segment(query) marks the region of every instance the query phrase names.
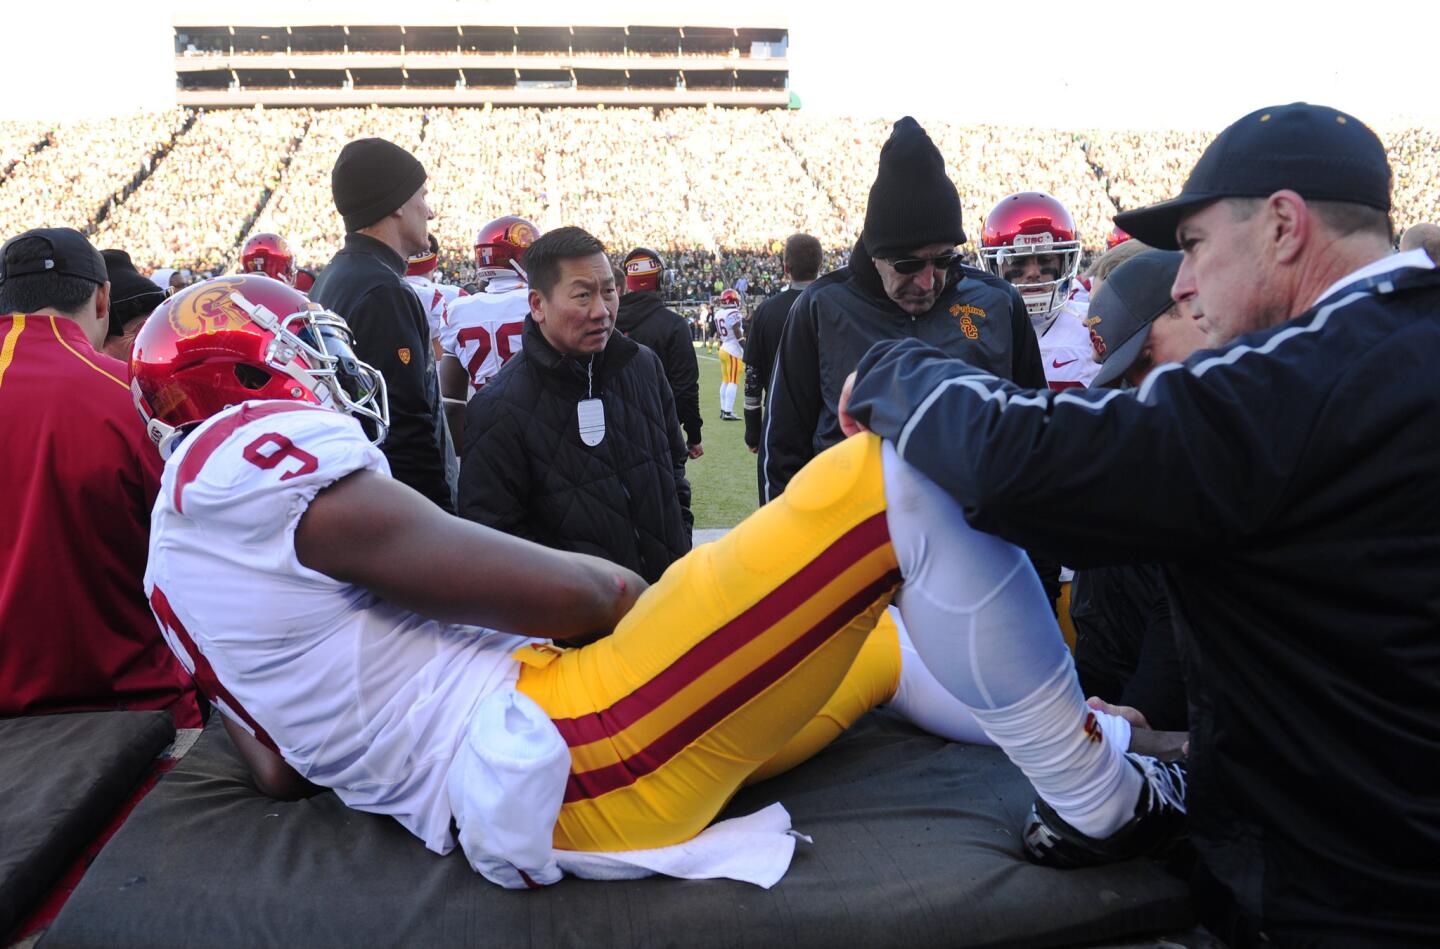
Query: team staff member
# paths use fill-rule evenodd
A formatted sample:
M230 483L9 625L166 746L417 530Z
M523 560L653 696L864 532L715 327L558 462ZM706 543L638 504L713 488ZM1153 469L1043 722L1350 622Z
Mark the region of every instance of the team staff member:
M954 246L965 241L958 192L946 174L943 156L912 117L899 120L881 151L878 173L870 191L863 232L846 266L813 283L795 303L782 338L770 384L768 418L760 452L768 500L777 497L806 461L843 438L836 416L837 400L846 377L875 341L914 337L1025 386L1044 386L1045 379L1034 334L1019 293L999 278L961 264Z
M686 450L663 368L655 352L614 331L617 296L612 267L599 241L579 228L565 227L546 233L525 250L529 309L522 346L485 387L476 392L465 408L465 441L460 490L460 513L469 520L552 547L604 557L653 582L691 547L690 485L685 477Z
M408 257L429 252L428 221L434 216L426 201L426 170L407 150L380 138L355 139L344 147L332 171L332 193L346 230L345 243L321 274L309 295L316 303L343 316L354 331L356 355L380 371L386 383L391 414L389 435L382 448L395 478L417 490L448 512L454 513L457 462L442 408L428 319L418 297L404 279Z
M745 397L744 401L745 441L752 453L758 453L762 428L762 410L776 351L791 307L796 299L818 276L823 257L819 240L810 235L798 233L789 237L784 245L782 264L788 284L783 290L763 302L754 312L744 351L745 373ZM761 503L764 503L764 475L757 465Z
M1162 561L1187 674L1191 735L1188 827L1201 859L1192 890L1202 921L1227 943L1414 945L1431 943L1440 929L1440 801L1430 765L1440 747L1440 518L1434 487L1440 482L1440 405L1433 371L1440 360L1440 271L1419 251L1391 256L1390 169L1381 140L1357 119L1330 108L1297 103L1258 110L1226 128L1202 154L1177 199L1117 216L1117 223L1145 243L1185 253L1171 294L1196 304L1215 350L1157 368L1136 391L1026 392L912 342L877 346L861 363L849 411L960 500L973 526L1063 557L1068 564ZM1050 822L1053 837L1080 842L1061 822Z
M665 307L661 296L662 280L666 273L663 261L657 251L637 246L622 260L625 294L620 298L615 327L623 334L653 350L661 360L674 397L676 411L683 429L689 458L703 456L702 425L698 393L698 365L688 325L684 318Z
M111 287L109 322L104 348L106 354L123 362L128 360L135 336L149 314L166 299L166 293L138 272L126 251L111 249L101 252Z
M0 487L9 508L0 522L0 549L5 550L0 592L0 717L88 709L146 709L170 711L178 728L202 725L194 684L163 641L146 604L143 589L151 510L159 485L161 464L131 401L126 365L99 351L109 329L112 288L103 258L78 231L66 228L30 230L7 242L0 254L0 328L0 418L4 419L6 449L0 452Z

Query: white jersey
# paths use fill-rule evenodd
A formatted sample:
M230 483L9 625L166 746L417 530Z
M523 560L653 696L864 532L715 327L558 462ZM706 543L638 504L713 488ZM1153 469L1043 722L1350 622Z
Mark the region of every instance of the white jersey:
M391 815L437 853L455 846L446 777L473 711L485 696L512 688L519 671L512 652L531 639L477 627L443 624L388 603L368 591L310 570L299 562L293 541L300 518L318 491L361 468L389 475L388 463L352 417L293 401L246 402L214 416L186 438L166 466L153 514L145 588L168 643L222 712L276 750L309 781L331 788L351 808Z
M528 286L517 278L501 276L491 280L483 292L460 299L447 309L440 337L442 349L457 358L467 371L472 388L478 392L509 358L521 349L525 318L529 314Z
M725 308L717 311L715 321L717 335L721 348L737 359L743 358L743 346L739 338L743 317L738 308Z
M1088 314L1088 303L1072 297L1054 318L1047 329L1039 334L1038 340L1045 373L1050 389L1058 391L1069 388L1087 387L1101 369L1100 364L1095 360L1089 330L1084 321Z
M445 313L448 307L464 295L460 288L435 282L423 276L407 276L403 278L416 294L425 310L432 339L440 339Z

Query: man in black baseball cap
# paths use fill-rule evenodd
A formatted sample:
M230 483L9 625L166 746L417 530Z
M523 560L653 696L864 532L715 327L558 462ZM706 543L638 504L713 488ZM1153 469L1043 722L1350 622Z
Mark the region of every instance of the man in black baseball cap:
M109 324L110 287L104 260L82 233L70 228L35 228L8 240L0 250L0 312L35 313L53 311L77 324L95 349L101 349Z
M1109 386L1120 380L1137 387L1155 366L1169 362L1180 362L1205 345L1206 335L1188 301L1174 301L1170 291L1183 257L1178 252L1153 250L1139 254L1113 271L1091 301L1086 322L1101 370L1089 384L1093 387Z
M1440 930L1440 809L1427 762L1435 758L1440 700L1440 456L1435 433L1440 432L1440 272L1422 250L1392 254L1388 163L1378 138L1354 117L1331 108L1299 103L1256 110L1229 127L1206 149L1178 198L1116 217L1119 226L1147 243L1183 251L1171 296L1198 306L1214 347L1155 368L1138 389L1026 392L909 341L879 344L860 362L845 420L895 440L902 457L958 498L972 526L1079 564L1162 563L1190 697L1189 834L1199 856L1192 892L1199 918L1227 944L1430 944ZM1050 864L1096 861L1115 852L1109 841L1089 839L1037 809L1025 836L1031 857Z
M104 347L108 354L124 361L128 361L135 337L148 315L166 299L166 292L149 279L139 274L126 250L108 249L101 252L107 271L111 287L111 303L107 336Z

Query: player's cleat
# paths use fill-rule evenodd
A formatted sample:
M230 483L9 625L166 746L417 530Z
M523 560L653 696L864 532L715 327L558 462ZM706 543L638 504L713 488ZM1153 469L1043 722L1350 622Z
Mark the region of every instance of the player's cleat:
M740 417L735 415L732 413L721 411L720 416L721 420L726 421L741 421Z
M1144 785L1135 809L1135 816L1111 835L1099 839L1086 836L1069 825L1046 802L1037 798L1025 827L1024 846L1027 859L1036 864L1061 869L1072 869L1119 861L1139 856L1164 856L1186 839L1186 766L1182 761L1164 762L1148 756L1130 753L1126 756L1142 773Z

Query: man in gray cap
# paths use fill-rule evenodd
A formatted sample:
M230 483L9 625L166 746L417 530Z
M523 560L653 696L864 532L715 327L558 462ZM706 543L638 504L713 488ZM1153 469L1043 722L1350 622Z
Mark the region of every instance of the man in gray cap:
M1091 301L1087 321L1095 354L1102 367L1091 382L1091 387L1104 387L1120 381L1138 387L1154 368L1165 363L1180 362L1207 344L1207 336L1191 299L1175 301L1170 292L1182 260L1181 253L1170 251L1145 251L1115 270Z
M426 170L408 151L381 138L350 141L342 150L332 171L332 193L346 230L345 244L319 276L310 294L312 300L346 318L355 336L355 355L381 372L386 382L390 411L390 431L382 448L395 478L420 492L448 512L454 513L458 463L443 413L428 322L424 309L404 279L408 257L428 252L428 222L434 215L426 201Z
M1440 503L1436 366L1440 364L1440 273L1422 251L1391 255L1390 169L1381 140L1358 119L1330 108L1297 103L1258 110L1226 128L1203 153L1177 199L1117 216L1116 224L1148 244L1184 252L1171 294L1198 306L1215 349L1155 369L1136 391L1027 392L909 341L878 346L861 362L844 421L895 439L901 455L960 500L973 526L1060 556L1069 564L1161 561L1187 668L1190 709L1189 831L1200 857L1191 890L1202 921L1233 946L1262 942L1412 945L1432 942L1440 928L1440 806L1431 769L1440 741ZM1046 862L1105 850L1038 806L1026 834L1032 858Z

